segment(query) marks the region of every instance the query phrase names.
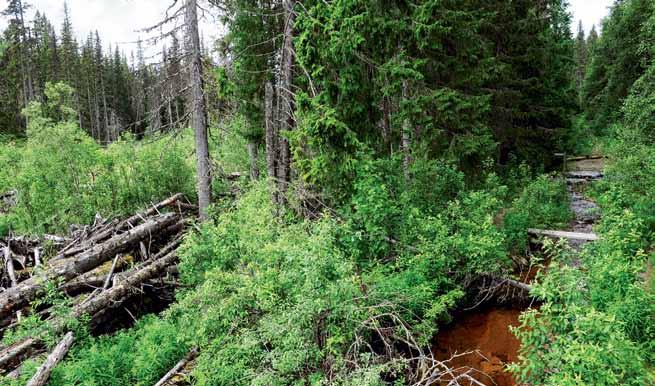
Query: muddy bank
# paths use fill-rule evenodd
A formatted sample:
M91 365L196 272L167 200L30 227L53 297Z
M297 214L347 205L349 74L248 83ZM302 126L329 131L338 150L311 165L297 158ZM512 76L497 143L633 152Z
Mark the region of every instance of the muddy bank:
M517 360L520 343L510 330L510 326L515 327L519 325L519 317L522 311L518 309L510 309L488 308L461 315L450 325L443 327L437 335L433 349L435 357L440 360L447 360L454 355L472 351L476 352L457 357L450 364L460 373L473 369L469 374L485 385L512 386L516 384L512 376L504 370L506 365ZM445 379L440 385L447 385L449 379ZM464 386L468 386L465 382Z

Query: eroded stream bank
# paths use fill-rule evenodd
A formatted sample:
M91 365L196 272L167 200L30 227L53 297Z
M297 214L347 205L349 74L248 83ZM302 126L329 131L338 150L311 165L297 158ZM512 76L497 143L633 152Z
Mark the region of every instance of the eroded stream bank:
M506 370L507 365L518 360L519 342L510 329L519 325L519 316L529 305L515 308L489 304L475 309L455 315L455 320L450 324L442 327L434 340L433 351L437 359L446 361L453 358L449 363L455 370L453 377L466 373L482 384L492 386L516 386L514 378ZM585 158L569 163L566 175L568 192L571 198L571 210L574 214L574 218L569 225L569 232L591 233L593 225L599 218L599 207L585 196L585 190L590 182L602 178L603 158ZM582 241L571 241L572 247L581 247ZM463 381L462 386L475 385L473 381ZM447 385L450 379L445 379L437 385ZM529 281L535 276L529 274Z

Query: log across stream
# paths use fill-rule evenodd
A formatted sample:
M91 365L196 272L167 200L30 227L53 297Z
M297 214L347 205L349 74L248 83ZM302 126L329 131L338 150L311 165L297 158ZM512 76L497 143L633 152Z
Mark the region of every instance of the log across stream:
M506 366L510 363L517 361L520 343L509 328L518 326L520 314L530 305L515 307L487 304L468 311L454 314L454 322L442 327L433 342L433 352L437 360L448 360L455 355L466 353L453 359L449 363L456 370L455 374L467 372L483 385L496 386L512 386L517 385L511 374L506 371ZM584 196L584 189L588 182L602 177L603 161L582 159L572 163L566 178L571 201L571 209L575 216L574 220L569 224L569 231L584 234L591 234L592 225L598 220L598 207ZM572 247L579 247L586 240L571 240ZM531 271L528 278L533 278L535 273ZM447 379L440 384L448 385ZM470 386L466 383L461 386Z

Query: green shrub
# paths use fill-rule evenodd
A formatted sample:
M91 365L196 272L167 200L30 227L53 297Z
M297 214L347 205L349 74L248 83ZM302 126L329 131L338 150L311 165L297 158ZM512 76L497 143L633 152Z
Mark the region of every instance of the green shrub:
M655 383L655 375L652 370L655 358L655 291L646 274L648 261L653 259L648 252L653 250L653 203L649 193L655 187L652 175L653 161L653 150L643 145L631 146L628 152L625 143L619 143L604 180L594 187L593 192L601 207L604 216L596 228L601 240L586 247L576 258L576 264L583 268L573 268L569 252L554 253L554 260L532 292L545 303L538 309L523 315L521 328L515 332L522 342L521 363L511 366L521 383L544 385L645 385Z
M528 240L527 229L532 228L555 229L565 228L572 216L569 205L570 201L565 181L561 179L555 179L550 176L542 175L528 185L505 213L503 223L509 248L521 250L526 248Z
M115 335L95 338L82 342L78 342L76 348L69 354L68 359L54 370L49 385L56 386L84 385L89 386L122 386L126 385L143 386L149 386L155 383L178 361L188 353L189 347L177 340L178 332L178 326L168 321L152 316L148 316L139 321L132 329L119 332Z
M127 137L104 150L78 127L67 103L72 90L63 84L48 85L49 102L44 106L34 101L26 110L30 124L26 143L20 145L11 143L0 145L0 162L6 163L7 167L0 170L0 190L15 189L18 193L18 205L5 215L0 215L0 232L6 232L10 228L21 233L65 232L70 224L89 223L97 212L105 217L125 215L177 192L185 193L189 198L193 198L193 167L189 160L191 145L188 141L169 138L148 142L139 142Z

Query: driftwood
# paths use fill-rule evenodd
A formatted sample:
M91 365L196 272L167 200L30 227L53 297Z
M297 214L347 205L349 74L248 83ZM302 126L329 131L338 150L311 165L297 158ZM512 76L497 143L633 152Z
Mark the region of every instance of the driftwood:
M157 386L164 386L176 375L191 361L197 357L198 353L198 349L194 348L182 359L165 375L154 385Z
M14 309L35 299L43 289L45 284L49 280L70 280L81 274L93 269L112 258L118 253L123 252L132 244L157 233L164 228L176 223L178 219L177 214L169 213L157 217L147 221L141 225L120 235L115 236L108 240L73 258L56 261L41 273L11 288L0 294L0 318L6 316Z
M54 367L64 358L72 345L74 340L74 336L72 332L68 332L60 342L53 350L47 358L27 384L27 386L42 386L46 384Z

